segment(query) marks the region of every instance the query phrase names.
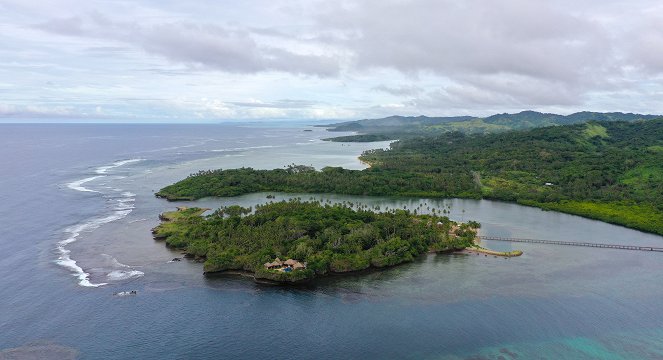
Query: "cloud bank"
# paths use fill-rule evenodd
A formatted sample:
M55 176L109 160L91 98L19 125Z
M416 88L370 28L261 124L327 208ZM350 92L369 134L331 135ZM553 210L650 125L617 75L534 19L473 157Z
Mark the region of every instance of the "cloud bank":
M254 0L230 4L204 1L186 6L171 2L147 1L119 2L67 0L59 7L34 0L0 0L0 17L5 29L0 36L0 100L2 118L19 114L48 116L51 107L53 116L86 114L101 106L109 117L145 117L171 119L298 118L348 118L390 115L429 115L480 114L528 109L566 113L581 110L663 113L663 5L649 0L566 1L491 0L424 0L268 1ZM126 99L150 98L144 102Z

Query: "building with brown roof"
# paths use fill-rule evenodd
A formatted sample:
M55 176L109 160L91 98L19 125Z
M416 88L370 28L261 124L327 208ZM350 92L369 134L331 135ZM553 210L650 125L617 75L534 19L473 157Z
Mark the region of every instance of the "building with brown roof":
M289 266L293 266L298 263L298 261L293 259L289 259L285 261L284 264L285 265Z

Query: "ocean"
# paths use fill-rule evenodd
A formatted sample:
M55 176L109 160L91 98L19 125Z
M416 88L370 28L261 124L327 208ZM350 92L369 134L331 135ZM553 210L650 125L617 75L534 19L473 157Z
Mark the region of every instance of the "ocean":
M214 208L230 204L253 205L268 201L264 193L231 198L210 198L192 202L169 202L154 197L154 191L200 170L243 167L277 168L293 164L363 168L357 157L363 150L384 146L388 143L344 144L321 141L331 135L323 129L294 123L237 125L224 124L206 125L0 124L0 218L3 224L0 239L0 359L16 357L102 359L160 359L257 358L281 355L307 359L390 359L663 359L663 281L663 253L491 242L484 245L500 250L521 249L525 255L513 259L462 255L427 255L410 264L367 274L328 277L304 287L264 286L241 276L202 276L202 264L189 260L173 262L181 254L152 239L150 229L158 224L158 214L183 204ZM494 201L366 197L313 194L275 194L278 200L294 197L359 202L381 207L419 209L449 207L453 220L480 220L483 234L529 238L663 246L661 237L574 216ZM138 294L127 296L113 295L133 290Z

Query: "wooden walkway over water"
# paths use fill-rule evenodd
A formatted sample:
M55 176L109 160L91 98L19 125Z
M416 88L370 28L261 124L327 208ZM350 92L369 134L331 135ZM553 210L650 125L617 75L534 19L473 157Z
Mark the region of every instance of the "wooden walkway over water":
M576 246L584 247L605 248L625 250L648 251L663 252L663 247L640 246L630 245L613 244L595 243L583 242L563 241L549 240L533 239L515 238L491 236L478 236L479 239L484 240L489 240L513 242L545 244L555 245Z

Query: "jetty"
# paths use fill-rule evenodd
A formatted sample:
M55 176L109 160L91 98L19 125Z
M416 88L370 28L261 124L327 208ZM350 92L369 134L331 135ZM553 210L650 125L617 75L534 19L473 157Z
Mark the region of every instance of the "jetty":
M554 245L572 246L615 249L624 250L644 251L657 252L663 252L663 247L645 246L600 243L582 242L569 241L547 240L539 239L517 238L481 235L476 237L482 240L490 240L511 242L545 244Z

